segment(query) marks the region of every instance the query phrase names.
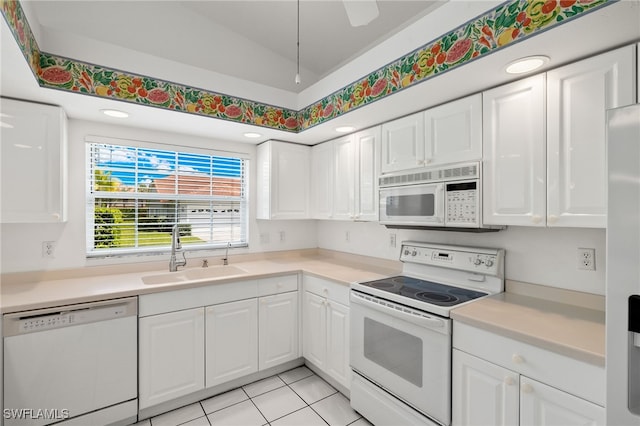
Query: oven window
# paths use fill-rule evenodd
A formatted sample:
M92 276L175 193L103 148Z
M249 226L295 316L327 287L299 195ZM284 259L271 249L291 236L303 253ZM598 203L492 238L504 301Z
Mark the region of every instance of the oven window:
M418 387L422 387L423 369L423 346L420 338L376 321L365 317L364 322L364 356L369 360L408 381Z
M386 214L388 217L409 216L434 216L435 208L435 194L415 194L411 195L396 195L387 197L386 210Z

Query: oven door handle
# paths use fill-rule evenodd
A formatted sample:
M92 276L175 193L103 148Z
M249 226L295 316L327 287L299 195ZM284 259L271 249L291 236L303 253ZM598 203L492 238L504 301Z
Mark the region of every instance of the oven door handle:
M414 324L426 328L432 329L445 334L449 334L449 324L447 320L437 317L397 304L351 292L351 303L358 304L385 314Z

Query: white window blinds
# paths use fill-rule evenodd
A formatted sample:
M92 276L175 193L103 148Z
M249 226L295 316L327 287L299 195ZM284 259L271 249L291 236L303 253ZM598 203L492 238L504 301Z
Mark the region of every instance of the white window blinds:
M97 256L158 251L164 251L171 246L171 228L178 223L183 249L207 249L223 247L230 243L234 246L247 245L247 231L248 213L246 179L246 160L236 157L101 143L90 143L88 147L87 240L87 256Z

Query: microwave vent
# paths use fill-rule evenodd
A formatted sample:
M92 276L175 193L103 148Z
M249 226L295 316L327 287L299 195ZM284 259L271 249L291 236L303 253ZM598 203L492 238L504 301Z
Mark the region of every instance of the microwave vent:
M455 167L436 169L390 176L383 176L379 178L379 184L381 187L394 186L441 181L469 178L479 178L479 167L477 163L467 164Z

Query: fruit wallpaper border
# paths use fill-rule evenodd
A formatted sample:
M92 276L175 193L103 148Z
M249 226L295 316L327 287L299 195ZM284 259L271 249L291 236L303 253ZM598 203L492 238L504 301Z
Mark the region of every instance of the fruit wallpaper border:
M604 6L621 0L511 0L473 19L457 28L299 111L288 109L176 83L41 52L18 0L0 0L0 9L40 86L122 101L297 133L347 113L471 61Z

